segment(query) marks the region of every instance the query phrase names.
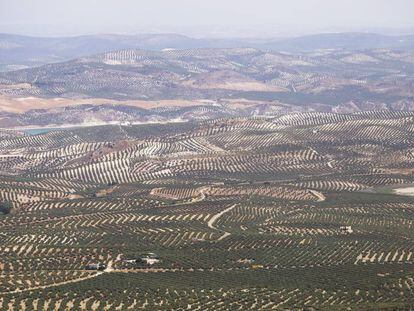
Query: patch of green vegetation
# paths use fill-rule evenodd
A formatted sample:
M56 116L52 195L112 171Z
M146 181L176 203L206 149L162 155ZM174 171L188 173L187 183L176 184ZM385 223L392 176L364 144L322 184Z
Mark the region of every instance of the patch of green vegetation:
M352 101L364 102L365 101L375 101L389 103L397 101L404 98L400 96L383 94L371 92L364 88L355 86L346 86L342 88L329 91L324 91L319 93L287 92L261 92L255 91L231 93L231 98L243 98L251 100L280 101L285 103L304 106L313 103L320 103L328 105L336 105L347 102Z
M328 205L340 203L362 203L360 204L367 203L401 203L403 202L408 203L412 203L412 199L402 196L395 195L394 193L384 192L377 193L357 192L332 192L327 194L325 201L318 204L324 205Z
M12 205L10 203L6 202L0 202L0 215L3 214L1 215L6 215L10 213L12 209Z

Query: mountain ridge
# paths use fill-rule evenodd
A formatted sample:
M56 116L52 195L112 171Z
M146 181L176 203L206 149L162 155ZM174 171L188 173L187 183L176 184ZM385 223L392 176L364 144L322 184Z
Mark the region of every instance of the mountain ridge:
M161 50L169 48L178 49L250 47L265 50L295 52L307 51L332 48L350 50L381 48L404 49L414 49L414 35L406 35L394 36L371 33L327 33L287 38L252 39L240 38L219 39L209 38L194 38L179 34L148 34L128 35L110 34L88 35L65 37L35 37L0 33L0 71L7 71L21 68L34 67L48 63L59 62L99 53L125 49Z

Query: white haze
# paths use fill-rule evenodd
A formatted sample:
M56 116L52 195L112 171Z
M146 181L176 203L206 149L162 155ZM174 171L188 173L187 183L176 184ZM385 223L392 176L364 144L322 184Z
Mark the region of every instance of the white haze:
M177 32L195 36L248 37L282 36L317 32L350 31L402 32L414 30L414 20L413 16L414 0L240 0L72 0L0 0L0 32L18 33L32 35L50 36L101 33Z

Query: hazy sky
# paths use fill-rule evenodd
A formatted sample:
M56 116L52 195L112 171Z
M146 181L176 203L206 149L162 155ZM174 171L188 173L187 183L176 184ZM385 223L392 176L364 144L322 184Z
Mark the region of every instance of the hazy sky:
M262 32L263 35L298 33L304 32L358 30L389 28L414 28L414 0L0 0L0 32L9 32L42 35L60 35L67 34L102 33L175 32L204 35L248 35Z

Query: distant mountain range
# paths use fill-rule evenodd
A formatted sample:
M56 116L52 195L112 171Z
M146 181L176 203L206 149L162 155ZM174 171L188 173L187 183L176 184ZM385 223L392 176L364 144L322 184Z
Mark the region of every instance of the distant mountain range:
M335 33L331 34L321 34L305 36L295 38L275 39L266 40L262 39L198 39L176 34L152 34L130 35L93 35L70 37L48 38L34 37L6 34L0 34L0 72L37 66L49 63L59 62L94 54L127 49L138 49L158 51L165 49L185 49L250 47L263 50L282 51L298 53L326 49L354 50L377 49L414 49L414 35L396 36L390 36L367 33Z

